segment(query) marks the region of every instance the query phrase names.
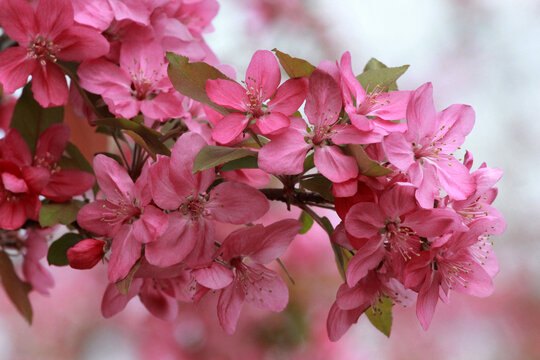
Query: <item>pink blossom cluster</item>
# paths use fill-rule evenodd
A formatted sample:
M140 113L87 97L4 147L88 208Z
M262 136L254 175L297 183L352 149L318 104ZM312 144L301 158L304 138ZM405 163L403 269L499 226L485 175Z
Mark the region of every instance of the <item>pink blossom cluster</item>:
M108 273L108 285L101 304L104 317L116 315L136 295L152 315L171 322L179 315L179 302L195 302L216 295L218 321L227 334L235 331L244 302L275 313L287 308L288 286L279 274L267 266L275 260L287 271L280 259L299 232L305 233L314 221L328 232L343 280L327 320L329 338L336 342L365 311L370 318L388 319L385 304L415 305L422 328L429 327L438 300L449 302L450 289L476 296L490 295L498 268L489 237L502 233L506 225L503 216L492 206L502 170L483 165L472 171L472 155L467 151L462 159L455 158L476 120L471 106L457 104L437 113L434 105L432 85L427 83L412 91L398 91L396 70L380 63L355 78L350 53L344 53L339 62L323 61L318 67L278 51L260 50L254 53L243 81L235 82L227 66L222 66L202 38L219 8L215 0L141 1L122 0L62 1L44 0L34 1L0 0L0 24L14 43L0 53L0 84L8 94L26 85L30 74L35 105L25 104L21 96L16 107L33 106L35 118L21 120L21 112L8 107L11 126L0 141L0 219L1 251L15 248L25 253L24 278L37 290L44 292L53 282L38 262L45 254L43 230L45 215L54 217L73 238L58 239L48 250L48 262L84 270L105 262ZM61 164L70 134L68 125L56 124L41 128L48 107L69 104L115 141L119 152L95 154L92 167L98 185L90 194L95 177L84 169L84 161L70 154L78 169L66 168ZM288 217L268 225L260 223L274 200L302 209L301 221ZM335 229L328 219L317 214L315 208L334 209L342 221ZM17 129L28 125L36 135L34 153ZM44 204L63 204L58 212L41 214ZM280 63L290 79L282 81ZM228 236L218 235L217 229L228 228Z

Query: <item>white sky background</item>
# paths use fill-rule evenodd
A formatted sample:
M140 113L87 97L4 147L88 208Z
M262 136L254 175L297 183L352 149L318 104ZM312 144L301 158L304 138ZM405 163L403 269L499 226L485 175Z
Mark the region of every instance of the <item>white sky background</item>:
M225 0L215 22L216 31L207 37L209 43L223 62L235 66L241 79L254 50L277 48L294 56L303 57L315 64L324 59L336 61L346 49L352 52L354 73L359 73L369 58L375 57L390 66L411 65L408 71L398 82L401 89L414 89L428 81L433 82L436 105L439 111L454 103L472 104L477 114L475 127L463 146L474 154L476 169L484 160L489 166L503 168L505 173L499 185L499 196L494 205L505 215L508 225L507 233L495 239L495 249L500 260L501 272L495 282L496 290L515 280L516 273L523 272L540 279L540 138L540 118L538 114L540 103L540 2L533 0L448 0L444 1L422 0L397 1L365 0L307 0L312 14L328 31L319 34L329 40L330 46L323 46L313 32L282 20L280 27L257 33L246 30L247 15L239 0ZM495 338L487 348L485 336L477 335L465 340L464 349L470 354L459 358L491 359L498 352ZM380 350L384 343L375 341L372 349L366 349L366 355L381 356ZM536 293L540 295L540 281L532 280Z

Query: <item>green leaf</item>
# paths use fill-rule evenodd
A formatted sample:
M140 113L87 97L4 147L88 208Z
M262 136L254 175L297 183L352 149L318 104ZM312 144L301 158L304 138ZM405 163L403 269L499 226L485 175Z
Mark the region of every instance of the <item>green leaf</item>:
M292 57L291 56L276 49L273 49L280 63L284 70L289 76L291 78L310 77L311 73L316 69L316 67L304 59Z
M317 193L327 200L333 202L334 198L332 194L331 185L332 187L332 182L323 176L323 175L317 174L315 176L305 179L301 180L300 183L301 186L309 190Z
M238 169L254 169L258 168L258 161L257 157L251 156L247 156L242 158L231 161L224 164L221 169L223 171L230 171Z
M386 65L375 58L371 58L365 66L363 70L365 72L369 70L376 70L385 68L389 68Z
M213 146L209 145L204 147L197 155L194 162L193 173L212 168L218 165L249 156L253 157L257 157L257 152L245 149L219 146Z
M120 293L124 295L127 295L133 279L134 275L141 265L141 257L134 265L130 270L128 274L125 278L120 280L115 283L115 285Z
M304 162L303 168L305 172L315 167L314 160L314 152L311 153L311 154L307 156Z
M233 111L216 104L210 100L206 92L206 81L210 79L214 80L219 78L234 81L213 66L203 62L196 62L190 63L187 57L168 52L166 56L169 61L168 70L168 74L171 81L176 90L182 94L206 105L225 115Z
M53 124L62 122L64 117L64 108L60 107L42 108L35 100L29 84L24 87L21 97L17 101L12 118L10 127L17 129L29 147L34 154L39 136L46 128Z
M22 281L17 275L10 258L4 251L0 251L0 275L3 287L12 303L14 304L18 311L30 325L32 323L33 311L28 295L29 291L31 290L31 286L27 283Z
M358 164L359 168L361 174L366 176L375 177L387 175L392 173L392 170L382 166L377 162L369 158L361 145L351 144L347 146L347 148L351 154L356 160Z
M376 305L369 308L364 312L372 324L381 332L388 337L390 336L392 324L392 309L393 303L391 299L387 297L382 297L377 301Z
M368 94L378 87L384 91L393 91L398 90L396 80L404 74L410 65L405 65L398 67L388 67L381 62L373 58L367 64L363 73L357 76L357 79L362 85Z
M70 224L76 220L78 212L85 204L83 201L76 200L72 200L64 203L50 203L42 205L39 214L39 224L43 227L53 226L60 223L61 224L66 225Z
M136 117L131 120L123 118L111 118L96 120L93 122L97 125L101 125L128 131L126 133L134 138L132 140L145 145L142 145L149 154L155 158L155 154L161 154L170 156L170 150L162 143L160 139L162 135L157 131L142 125L140 117ZM137 135L133 135L134 132Z
M65 150L66 155L61 158L59 162L59 166L63 169L75 169L87 172L93 174L93 169L89 162L75 145L70 142L67 146Z
M300 214L299 220L302 224L302 228L300 229L299 234L304 234L308 232L311 228L314 222L313 218L308 214L306 212L302 211L301 216Z
M48 251L47 258L49 265L64 266L69 265L69 261L67 257L67 250L72 247L83 239L81 235L73 233L67 233L51 244Z

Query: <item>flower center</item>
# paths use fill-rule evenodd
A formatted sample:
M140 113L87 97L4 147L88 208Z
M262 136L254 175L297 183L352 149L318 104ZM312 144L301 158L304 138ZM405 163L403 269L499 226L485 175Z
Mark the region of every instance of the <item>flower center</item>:
M379 232L383 238L385 248L390 251L399 253L406 262L411 259L413 255L419 256L419 253L415 245L420 244L420 239L416 233L412 229L400 225L402 219L398 218L393 220L389 218L385 221L385 227L380 229Z
M56 63L57 61L56 53L60 51L60 47L56 45L51 41L47 40L40 35L30 45L27 50L27 57L35 59L44 67L48 61Z
M201 194L196 197L191 196L185 199L187 200L180 206L180 210L184 215L189 216L192 220L196 220L201 217L207 215L207 212L205 210L205 205L206 199Z

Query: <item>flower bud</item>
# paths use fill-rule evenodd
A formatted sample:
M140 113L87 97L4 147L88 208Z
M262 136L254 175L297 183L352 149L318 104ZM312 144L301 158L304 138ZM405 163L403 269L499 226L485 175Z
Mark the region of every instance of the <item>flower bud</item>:
M105 243L104 241L100 241L95 239L89 238L90 239L85 239L79 242L74 246L67 250L67 257L69 261L70 266L75 269L89 269L95 266L102 258L104 253L103 250Z

